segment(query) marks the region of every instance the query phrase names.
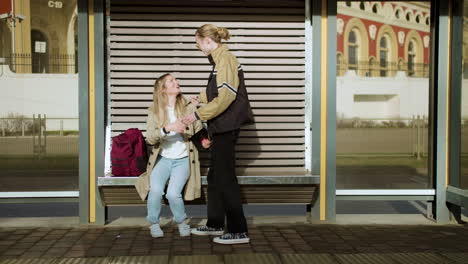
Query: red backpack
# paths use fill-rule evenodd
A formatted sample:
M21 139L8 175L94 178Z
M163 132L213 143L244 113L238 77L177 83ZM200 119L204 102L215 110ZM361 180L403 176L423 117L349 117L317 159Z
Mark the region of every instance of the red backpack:
M121 134L112 138L111 158L112 170L112 176L138 176L145 172L148 160L146 149L146 143L140 130L136 128L130 128Z

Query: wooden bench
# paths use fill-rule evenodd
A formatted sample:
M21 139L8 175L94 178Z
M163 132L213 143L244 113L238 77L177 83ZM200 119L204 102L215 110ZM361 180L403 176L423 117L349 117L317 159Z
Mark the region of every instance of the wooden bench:
M256 124L242 128L236 151L237 173L244 203L253 204L261 203L276 204L311 204L319 183L319 175L311 175L311 82L306 76L311 76L311 47L305 44L309 30L305 15L305 2L300 0L259 2L255 1L234 1L198 2L194 6L193 1L151 2L132 2L116 0L111 2L108 39L109 78L107 140L131 127L145 131L146 109L152 104L154 79L169 71L179 79L183 93L187 96L195 95L205 87L211 68L206 57L195 48L194 33L197 27L209 23L228 28L232 36L228 43L230 49L238 58L245 72L246 84ZM104 205L142 204L133 186L135 178L103 177L97 181ZM201 173L206 176L209 161L207 153L201 153ZM206 196L206 177L202 177L203 197L193 203L204 203ZM108 174L110 167L106 166ZM202 20L210 17L209 21Z
M288 176L242 176L238 177L238 181L241 186L241 196L244 204L303 204L307 205L312 204L319 179L319 176L292 175ZM134 186L137 177L99 177L98 184L102 200L106 206L113 205L140 205L144 203L138 195ZM206 202L207 192L207 185L206 176L202 176L202 198L187 203L189 204L201 204Z

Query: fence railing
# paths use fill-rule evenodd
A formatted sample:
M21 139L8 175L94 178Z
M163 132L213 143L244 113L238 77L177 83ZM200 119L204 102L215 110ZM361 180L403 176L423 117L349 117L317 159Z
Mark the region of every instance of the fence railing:
M354 70L358 76L367 77L393 77L400 71L405 72L408 77L416 77L429 78L429 64L419 63L390 62L382 63L378 62L360 61L355 64L349 64L348 62L338 61L337 66L337 76L343 76L348 70Z
M77 65L77 57L73 54L44 54L40 53L26 54L21 53L17 54L12 54L6 57L2 60L3 64L9 65L10 71L17 73L41 73L64 74L77 73L78 69Z
M14 117L8 117L0 118L0 137L6 137L13 136L17 137L37 135L39 130L42 136L47 135L55 135L59 136L76 135L78 134L78 126L79 118L50 118L45 115L38 114L31 117L27 117L19 115ZM43 126L43 130L39 128Z
M28 117L18 114L9 114L9 117L4 118L0 118L0 156L31 155L42 157L48 155L78 155L78 147L79 135L78 126L79 118L49 118L44 114L33 115L33 117Z
M358 155L373 156L387 155L398 156L412 156L419 159L427 156L428 150L428 129L429 125L427 116L416 115L411 118L390 118L386 119L358 118L337 118L337 154L340 156L354 156Z

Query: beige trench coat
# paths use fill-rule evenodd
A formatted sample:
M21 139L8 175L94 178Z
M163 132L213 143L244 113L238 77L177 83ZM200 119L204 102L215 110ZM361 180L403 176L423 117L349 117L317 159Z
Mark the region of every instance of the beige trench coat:
M148 109L146 140L148 144L154 145L149 158L146 172L139 176L135 185L138 193L143 201L145 200L149 192L150 186L150 176L155 165L160 149L160 143L162 139L161 128L158 122L156 114L153 111L153 106ZM184 139L186 143L187 149L189 155L190 169L190 175L185 186L183 195L185 200L193 200L199 198L201 195L201 181L200 170L199 155L198 151L191 141L188 140L189 137L199 131L202 127L202 122L198 120L189 126L184 135ZM195 105L187 104L185 114L193 113L196 109Z

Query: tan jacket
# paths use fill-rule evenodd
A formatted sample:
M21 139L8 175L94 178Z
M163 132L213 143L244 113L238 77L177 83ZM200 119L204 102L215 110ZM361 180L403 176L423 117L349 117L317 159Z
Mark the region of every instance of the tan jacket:
M155 165L160 149L160 143L162 139L161 131L161 127L158 122L157 117L153 110L153 106L148 109L146 140L148 144L154 145L150 155L147 167L147 171L138 178L135 186L142 200L144 201L148 194L150 187L150 176ZM202 129L202 123L198 120L189 126L184 135L184 138L187 145L187 150L189 155L190 169L190 175L184 189L184 200L193 200L199 198L201 195L201 181L200 170L199 155L198 151L191 141L188 140L189 137ZM197 108L191 104L188 104L185 111L185 114L193 113Z
M254 123L253 113L251 109L247 91L245 84L244 72L236 57L229 50L225 44L221 44L218 48L213 51L207 56L210 63L214 66L209 78L205 92L200 92L200 102L206 104L194 112L198 120L207 120L208 125L208 129L211 134L221 133L238 129L245 125Z

